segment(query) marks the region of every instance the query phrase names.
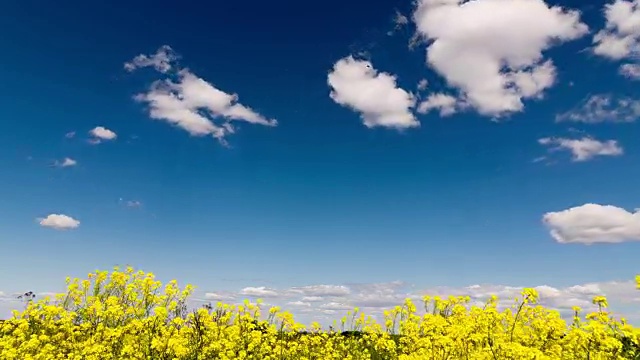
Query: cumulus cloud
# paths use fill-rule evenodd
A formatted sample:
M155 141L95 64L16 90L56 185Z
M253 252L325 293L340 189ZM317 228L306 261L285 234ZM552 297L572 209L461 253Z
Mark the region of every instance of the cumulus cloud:
M610 205L602 205L590 203L556 212L550 212L543 215L543 222L550 231L551 236L559 243L580 243L584 244L605 243L620 243L628 241L640 241L640 211L630 212L622 208Z
M172 71L174 80L168 78L153 82L147 92L138 94L133 98L137 101L148 104L149 116L153 119L165 121L188 132L193 136L213 136L225 144L224 137L236 131L231 121L239 121L268 126L277 126L277 120L267 118L248 107L238 102L238 95L225 92L217 88L205 80L197 76L187 69L179 69L174 66L175 56L163 55L171 48L167 46L162 48L154 55L142 58L136 57L145 60L137 62L141 65L135 65L135 58L130 67L134 69L146 66L152 66L161 73ZM213 122L217 119L220 123Z
M337 61L334 65L333 69L329 72L327 80L331 90L330 97L338 104L360 113L364 125L370 128L378 126L401 129L415 127L420 125L411 110L415 105L415 97L410 93L398 87L395 76L384 72L378 73L369 61L355 59L350 56Z
M640 53L640 2L637 0L632 1L621 0L617 0L604 6L604 13L606 20L605 28L596 33L593 38L594 47L593 52L598 55L614 60L622 60L624 59L637 60ZM633 78L637 78L637 71L639 64L633 63L623 64L620 69L620 73L626 76L631 74Z
M424 79L422 79L418 82L417 87L417 89L421 91L426 90L428 86L428 80Z
M483 115L498 117L523 110L523 99L542 98L544 90L552 86L556 79L556 69L551 60L544 58L542 52L554 45L579 38L588 32L588 27L582 23L578 12L555 7L550 7L541 0L477 0L473 1L439 0L420 0L413 15L418 32L428 44L427 49L427 63L447 80L448 84L458 90L460 98Z
M81 222L69 216L62 214L51 214L44 218L39 219L39 224L44 227L48 227L57 230L66 230L75 229L79 227L80 223Z
M598 156L618 156L623 154L623 148L614 140L610 140L602 142L588 137L584 137L580 139L556 138L547 138L538 139L540 144L550 146L550 151L564 150L570 150L573 156L571 160L578 162L586 161Z
M115 140L117 138L117 134L113 131L101 126L98 126L91 130L90 130L89 134L93 137L92 142L97 144L103 141Z
M607 122L618 123L627 123L636 121L640 116L640 100L633 99L628 97L614 98L610 95L606 94L597 94L588 97L579 104L576 108L556 116L556 122L575 122L590 123L590 124Z

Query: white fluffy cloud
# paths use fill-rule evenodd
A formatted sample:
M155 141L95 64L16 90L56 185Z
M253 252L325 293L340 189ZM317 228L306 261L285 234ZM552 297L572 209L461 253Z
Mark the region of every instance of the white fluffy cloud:
M633 99L626 97L615 99L610 95L606 94L596 94L588 97L577 107L569 111L556 116L556 121L561 122L566 121L588 123L600 123L604 122L621 123L635 122L640 116L640 100Z
M640 211L630 212L622 208L609 205L586 204L556 212L546 213L543 217L543 222L549 229L552 237L560 243L582 243L586 244L601 243L619 243L627 241L640 241Z
M570 151L573 155L573 161L579 162L589 160L596 156L616 156L624 154L623 148L614 140L610 140L602 142L588 137L584 137L580 139L556 138L545 138L539 139L539 144L550 146L550 151L553 151L565 149Z
M605 28L595 34L593 41L594 45L593 52L598 55L614 60L624 60L622 59L636 60L640 54L640 1L615 0L614 2L605 5L604 12L606 23ZM637 71L638 63L628 63L621 66L620 71L623 75L637 78Z
M355 59L350 56L336 62L332 70L328 75L327 81L332 90L330 96L336 103L360 113L364 125L370 128L378 126L401 129L415 127L420 125L411 110L415 105L415 99L413 95L397 86L395 76L384 72L378 73L369 61Z
M75 229L79 227L80 223L81 222L69 216L62 214L50 214L45 218L39 219L39 224L44 227L48 227L57 230L66 230Z
M541 97L544 90L552 86L556 78L556 71L552 61L543 57L543 51L556 44L581 37L588 32L587 26L580 22L580 13L556 7L550 7L541 0L421 0L412 16L419 33L429 44L427 48L427 62L432 68L446 79L449 85L459 90L461 99L477 110L480 114L496 117L523 110L523 99Z
M210 83L194 74L187 69L175 69L175 74L176 81L169 79L158 80L153 83L147 92L136 95L135 100L148 104L150 118L165 121L185 130L194 136L212 136L223 142L225 136L236 132L231 121L241 121L268 126L276 126L278 122L274 119L268 119L250 108L238 102L238 95L227 93L215 87ZM174 69L172 62L177 58L169 56L165 53L171 49L167 46L162 48L154 55L134 58L129 67L133 70L141 67L152 66L162 73L166 73ZM214 119L222 119L220 124L215 124ZM138 61L134 59L143 59Z
M113 140L117 138L117 134L113 131L101 126L97 126L88 133L94 138L92 139L94 143L98 143L104 140Z

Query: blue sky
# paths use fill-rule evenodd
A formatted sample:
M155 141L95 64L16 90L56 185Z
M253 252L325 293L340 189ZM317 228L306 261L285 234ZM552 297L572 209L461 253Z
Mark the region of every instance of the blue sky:
M547 286L551 306L559 299L582 304L594 293L606 293L623 314L639 299L629 282L639 270L633 266L640 249L640 217L634 210L638 205L640 95L637 89L640 67L634 63L640 30L626 2L619 0L607 14L604 3L563 2L479 0L460 6L454 1L325 2L314 4L252 1L180 6L164 1L53 4L26 0L3 4L0 22L6 36L2 38L0 120L0 200L0 290L4 296L0 311L15 307L10 294L31 290L42 293L61 290L65 275L84 277L89 271L127 264L155 273L162 280L176 279L199 286L198 299L239 299L263 293L270 303L296 308L302 320L336 318L342 308L359 305L375 315L382 305L368 302L373 294L393 302L428 291L463 292L475 283L511 296L507 286ZM152 115L151 95L166 95L166 89L151 85L168 79L196 105L219 101L213 88L239 97L210 111L218 116L176 114L183 127L169 124L167 104L155 105L159 116ZM515 74L514 67L491 72L492 61L520 63L523 81L508 89L491 82ZM514 21L492 19L501 11ZM177 57L165 64L158 61L166 54ZM52 214L69 216L56 225ZM469 29L449 19L464 19ZM205 122L193 123L193 116L204 116ZM555 14L546 7L562 6ZM427 88L416 88L424 78Z

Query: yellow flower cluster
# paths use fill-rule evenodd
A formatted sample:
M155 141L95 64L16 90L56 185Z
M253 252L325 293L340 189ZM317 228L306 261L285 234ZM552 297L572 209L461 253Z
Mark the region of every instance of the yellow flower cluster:
M309 327L296 323L291 314L274 307L269 310L266 319L261 318L260 301L255 304L245 301L243 305L222 304L189 312L185 302L194 289L188 285L182 291L174 280L164 286L151 274L129 268L123 271L116 267L112 273L101 271L89 274L87 280L67 279L68 290L66 294L29 303L23 312L15 311L12 318L0 323L0 360L30 360L177 359L258 359L262 360L289 359L304 360L319 359L396 359L400 360L425 359L568 359L631 359L640 357L640 329L631 326L623 319L615 321L607 311L607 300L603 297L595 297L593 301L600 309L581 318L579 308L574 308L575 316L572 324L567 324L558 313L536 305L539 296L534 289L525 289L512 307L499 312L496 297L492 297L482 308L468 305L469 297L423 297L426 314L418 316L416 307L411 300L384 313L384 327L356 309L341 320L342 332L322 331L319 324L314 323ZM640 290L640 275L635 281Z

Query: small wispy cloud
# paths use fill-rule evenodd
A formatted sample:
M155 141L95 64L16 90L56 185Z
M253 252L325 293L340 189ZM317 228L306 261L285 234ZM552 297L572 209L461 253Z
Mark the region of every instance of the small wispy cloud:
M70 131L72 132L68 132L65 134L65 138L70 139L75 137L76 133L75 131Z
M54 162L54 166L57 167L72 167L77 165L77 161L71 158L67 157L61 161L57 160Z
M614 98L611 94L596 94L588 97L572 110L556 115L556 122L578 122L591 124L608 122L613 123L628 123L636 121L640 116L640 100L627 97Z
M418 82L417 87L417 89L421 91L426 90L428 86L428 80L426 79L422 79Z
M417 112L424 114L428 113L432 110L439 110L440 116L445 117L455 114L458 110L465 107L464 103L455 97L451 95L442 93L432 93L423 101L418 105Z
M636 64L628 63L629 64L624 64L620 66L619 71L620 74L627 78L631 80L640 80L640 64Z
M616 140L601 141L588 137L584 137L580 139L556 138L540 138L538 141L541 145L550 146L550 151L556 151L564 149L570 151L573 155L572 160L578 162L586 161L598 156L618 156L624 153L623 149Z
M130 200L126 202L126 206L132 208L138 208L142 207L142 203L140 201L136 200Z
M174 52L172 48L167 45L163 45L152 55L141 54L135 57L130 61L125 63L124 66L125 70L131 72L137 69L145 67L152 67L156 70L162 73L168 72L172 67L174 62L180 58L179 55Z
M144 205L143 204L141 201L137 200L126 200L122 198L119 198L118 202L126 207L131 208L140 208Z
M392 20L393 25L393 29L387 32L387 35L391 36L395 34L397 31L406 26L409 24L409 18L400 12L396 10L395 14Z

